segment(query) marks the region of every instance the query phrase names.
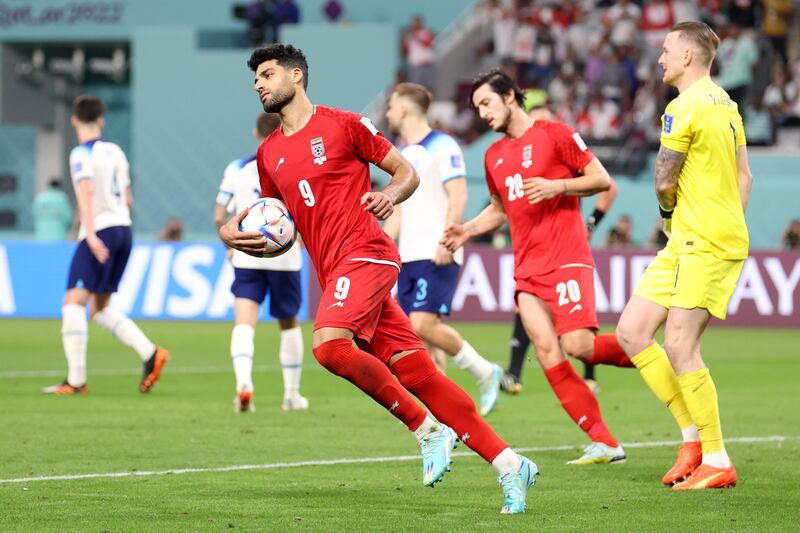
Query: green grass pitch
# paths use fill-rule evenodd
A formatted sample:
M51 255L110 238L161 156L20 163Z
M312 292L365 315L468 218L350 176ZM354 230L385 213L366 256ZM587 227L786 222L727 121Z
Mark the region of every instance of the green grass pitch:
M800 352L800 330L709 329L702 347L719 392L724 433L727 438L785 436L783 440L727 443L741 480L734 490L673 493L659 484L660 476L674 461L675 447L652 444L680 438L670 416L646 388L635 370L599 368L600 402L608 426L623 443L644 443L641 447L628 446L628 464L570 468L564 462L578 456L586 439L563 412L534 361L525 368L523 395L503 398L488 421L514 447L534 449L526 454L539 464L542 474L529 496L525 515L500 516L502 497L493 469L475 455L457 456L452 470L435 489L423 488L415 441L402 425L348 383L322 370L310 354L310 329L305 325L306 356L302 390L312 403L309 412L283 413L279 408L282 394L275 325L260 325L256 339L256 414L233 414L234 381L228 352L230 323L141 322L144 331L171 350L172 357L159 383L148 396L137 392L141 366L136 355L101 329L91 326L88 363L90 394L84 397L49 397L37 391L64 378L59 321L0 320L0 531L421 531L432 530L489 531L579 530L606 531L796 531L800 510ZM483 355L505 365L510 325L463 324L457 327ZM344 463L220 471L222 467L382 457L400 459L383 462ZM199 472L16 482L20 479L91 474L160 472L190 468ZM475 398L477 387L468 375L453 366L449 373Z

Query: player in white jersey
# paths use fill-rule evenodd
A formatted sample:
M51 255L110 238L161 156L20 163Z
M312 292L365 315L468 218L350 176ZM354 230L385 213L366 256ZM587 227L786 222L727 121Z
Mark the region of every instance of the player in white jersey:
M420 185L385 225L388 234L399 241L399 250L403 266L398 281L398 301L409 317L416 332L430 348L441 350L450 355L458 366L472 374L478 382L481 390L480 413L486 417L497 403L499 386L504 372L499 366L486 360L454 329L442 321L441 317L449 314L463 256L463 248L452 254L438 243L448 223L461 223L467 200L466 172L462 150L451 136L430 127L426 115L431 99L430 92L420 84L402 83L395 87L389 101L386 116L392 132L400 136L405 145L400 152L414 167L420 177ZM442 360L436 364L443 370Z
M70 167L78 204L81 222L78 246L72 259L62 311L62 339L69 373L63 383L42 389L45 394L87 394L86 353L88 341L86 306L88 302L90 314L97 324L111 331L115 337L138 353L144 364L144 372L139 387L140 392L149 392L158 379L168 356L167 350L155 346L129 317L108 306L122 276L131 250L132 240L130 208L132 201L128 160L119 146L101 139L105 107L101 99L83 94L74 101L71 122L80 143L70 154Z
M300 246L296 243L289 251L275 258L256 258L237 250L232 251L231 260L236 275L231 289L235 297L235 325L232 333L230 351L235 373L237 394L234 400L235 412L254 411L252 370L254 351L254 335L260 306L269 291L270 299L270 314L277 319L281 333L279 352L284 384L284 397L281 408L286 411L308 409L309 402L299 392L304 348L302 333L297 316L302 300L300 273L302 262ZM261 197L260 184L255 155L231 162L225 170L214 210L214 222L219 229L231 215L240 213ZM254 135L260 144L280 123L279 115L263 113L258 118Z

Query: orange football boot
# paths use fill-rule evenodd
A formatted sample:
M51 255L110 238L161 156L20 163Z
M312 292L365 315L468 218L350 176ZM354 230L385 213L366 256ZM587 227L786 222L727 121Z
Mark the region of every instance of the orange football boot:
M732 461L730 466L726 468L718 468L706 464L702 464L690 475L688 479L673 486L673 490L690 490L720 488L734 487L737 482L737 474Z
M692 473L702 463L702 451L701 442L697 441L685 442L679 447L677 461L673 466L662 478L662 483L669 486L682 481L689 477Z
M144 365L144 374L138 390L143 393L149 392L159 379L162 370L169 358L169 353L165 348L157 347L153 355Z
M246 390L241 390L235 400L235 412L255 412L255 407L253 399L253 392Z

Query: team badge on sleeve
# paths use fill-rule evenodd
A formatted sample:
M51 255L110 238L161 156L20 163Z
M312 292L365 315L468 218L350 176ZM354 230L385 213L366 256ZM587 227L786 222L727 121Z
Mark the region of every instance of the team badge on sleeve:
M663 119L663 129L664 133L669 134L671 133L674 119L673 115L668 114L664 114Z
M312 154L314 157L313 163L317 165L321 165L328 159L325 155L325 150L322 137L319 137L311 140L311 148Z
M459 168L464 165L463 164L461 156L454 154L452 154L450 159L451 167L455 168Z

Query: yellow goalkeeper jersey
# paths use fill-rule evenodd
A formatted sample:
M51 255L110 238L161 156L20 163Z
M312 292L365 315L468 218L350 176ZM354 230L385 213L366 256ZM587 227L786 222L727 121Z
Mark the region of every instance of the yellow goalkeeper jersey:
M677 200L673 216L670 245L681 251L705 250L722 259L743 259L747 257L749 241L738 185L738 173L736 161L736 149L746 144L744 128L737 104L731 100L725 91L706 76L695 82L667 105L662 120L661 144L668 149L687 154L678 179Z

